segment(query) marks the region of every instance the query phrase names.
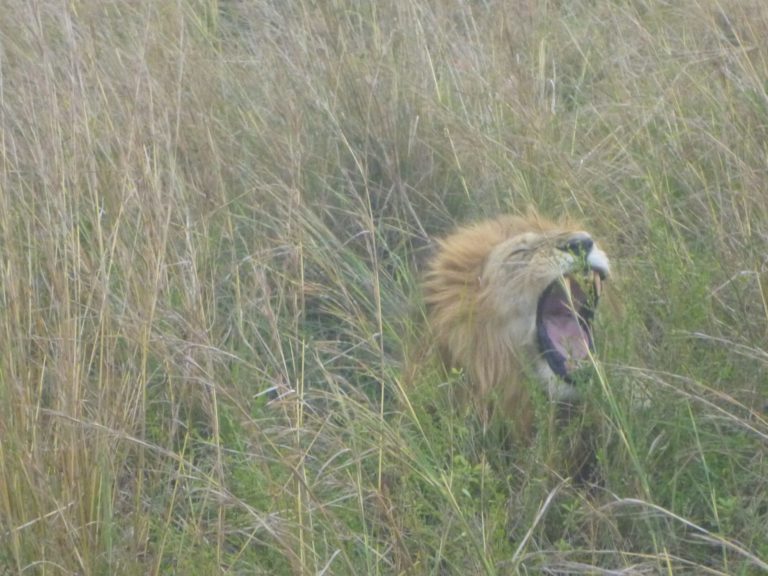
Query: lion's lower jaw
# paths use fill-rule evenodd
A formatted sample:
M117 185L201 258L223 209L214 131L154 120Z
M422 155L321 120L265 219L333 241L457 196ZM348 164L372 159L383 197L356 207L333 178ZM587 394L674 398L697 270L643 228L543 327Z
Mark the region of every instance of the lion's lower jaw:
M578 391L575 386L564 381L556 375L545 361L539 360L536 367L538 377L545 389L550 400L556 402L572 402L578 400L580 396Z

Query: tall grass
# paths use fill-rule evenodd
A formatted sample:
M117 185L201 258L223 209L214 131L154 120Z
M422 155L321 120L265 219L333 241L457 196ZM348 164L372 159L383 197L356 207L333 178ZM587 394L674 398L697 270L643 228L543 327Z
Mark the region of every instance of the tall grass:
M617 1L352 1L118 0L87 2L1 0L0 38L0 574L756 574L768 571L768 289L768 50L768 6L760 0ZM597 380L588 392L601 486L591 491L574 484L558 465L574 431L542 426L533 444L510 454L447 393L460 377L443 373L428 359L406 366L424 340L417 279L432 238L458 222L532 207L549 216L569 215L584 221L608 250L617 269L599 319Z

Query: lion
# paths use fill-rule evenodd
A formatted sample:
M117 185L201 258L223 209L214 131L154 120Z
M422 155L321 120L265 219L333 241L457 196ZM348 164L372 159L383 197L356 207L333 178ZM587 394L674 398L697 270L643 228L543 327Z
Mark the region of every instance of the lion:
M610 272L608 257L587 232L570 223L554 223L535 216L523 217L507 215L460 228L438 242L438 248L428 265L423 285L428 324L446 367L463 370L468 380L470 400L486 420L495 411L510 421L517 434L529 436L533 427L533 411L527 381L538 382L552 402L575 403L580 398L574 377L582 365L591 364L593 347L592 320L602 287Z

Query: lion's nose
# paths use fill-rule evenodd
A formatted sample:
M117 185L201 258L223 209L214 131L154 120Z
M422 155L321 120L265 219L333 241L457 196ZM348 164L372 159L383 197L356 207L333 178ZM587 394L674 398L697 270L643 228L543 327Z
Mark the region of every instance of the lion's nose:
M558 248L569 253L588 255L594 246L594 242L591 237L585 235L570 240Z

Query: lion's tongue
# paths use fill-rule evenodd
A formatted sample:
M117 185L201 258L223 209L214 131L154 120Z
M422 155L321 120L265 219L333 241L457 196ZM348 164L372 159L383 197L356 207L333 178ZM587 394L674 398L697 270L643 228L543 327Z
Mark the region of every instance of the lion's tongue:
M587 357L589 352L589 338L584 329L570 311L565 311L561 313L551 314L544 319L544 323L547 334L558 353L566 358L566 364L569 369L573 368L575 364Z

